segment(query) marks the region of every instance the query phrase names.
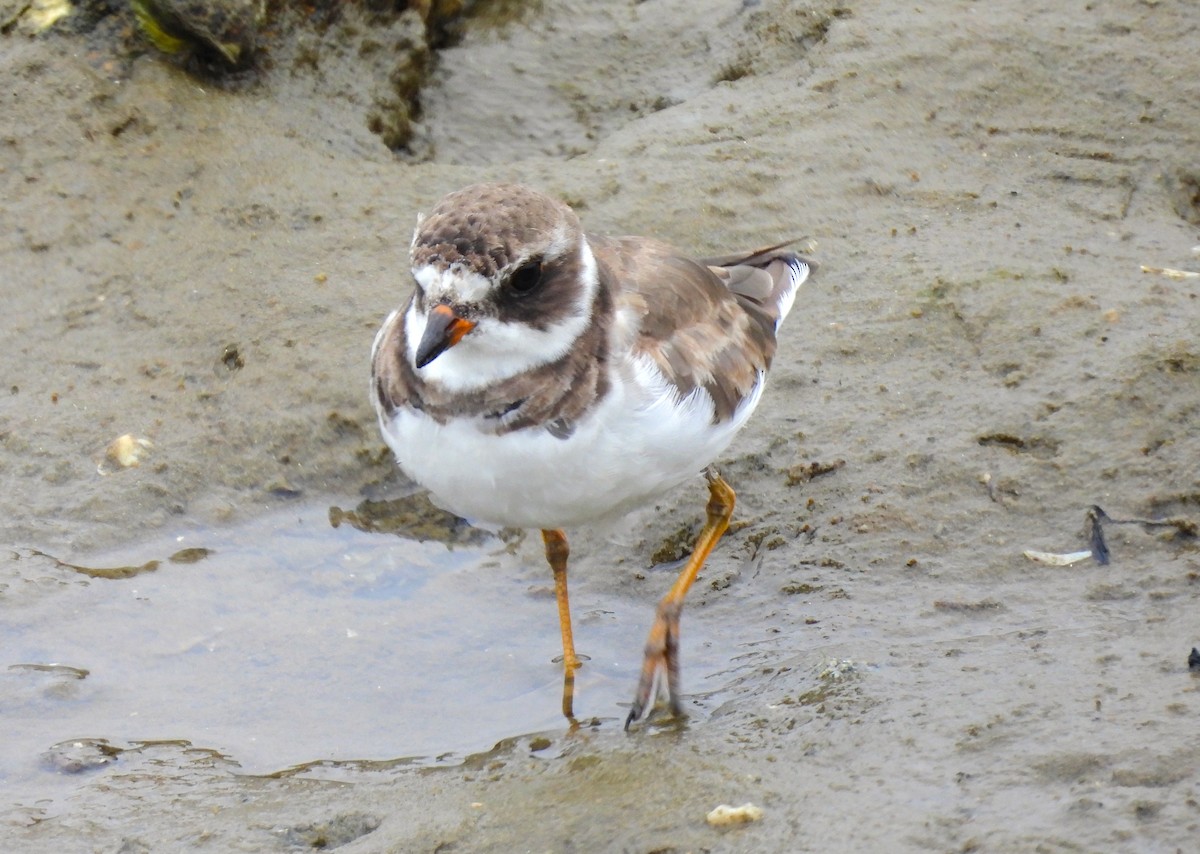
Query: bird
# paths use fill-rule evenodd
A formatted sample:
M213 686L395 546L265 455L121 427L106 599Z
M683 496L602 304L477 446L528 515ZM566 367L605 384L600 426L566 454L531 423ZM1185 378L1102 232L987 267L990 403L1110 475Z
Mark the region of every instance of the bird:
M713 465L758 405L776 349L776 331L816 262L788 248L795 240L745 252L695 259L652 237L588 234L572 207L539 190L513 183L480 183L449 193L417 221L408 256L414 286L408 300L389 314L373 341L371 396L382 434L401 469L443 508L476 524L539 530L553 576L563 651L562 714L574 723L574 678L582 660L575 652L567 580L569 546L565 530L610 522L703 475L709 492L703 527L679 576L657 605L625 730L664 701L673 716L682 716L679 669L680 620L686 594L732 518L736 494Z

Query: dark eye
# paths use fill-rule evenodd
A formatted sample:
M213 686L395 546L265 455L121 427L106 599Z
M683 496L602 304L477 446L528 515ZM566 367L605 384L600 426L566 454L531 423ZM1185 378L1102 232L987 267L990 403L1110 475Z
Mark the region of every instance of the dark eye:
M527 294L537 288L542 281L543 265L541 259L534 259L525 263L511 274L508 280L509 287L518 294Z

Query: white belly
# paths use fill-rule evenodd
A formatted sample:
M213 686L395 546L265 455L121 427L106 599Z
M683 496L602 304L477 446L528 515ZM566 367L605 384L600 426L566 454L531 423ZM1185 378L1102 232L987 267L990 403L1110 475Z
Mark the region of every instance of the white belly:
M382 432L404 472L432 493L437 504L471 521L521 528L566 528L620 516L670 490L699 473L724 450L757 404L763 381L728 423L713 425L711 400L703 389L681 402L667 394L656 371L638 364L632 380L614 383L604 401L564 440L539 429L520 430L497 436L480 431L473 420L454 421L442 426L421 412L403 409L381 422Z

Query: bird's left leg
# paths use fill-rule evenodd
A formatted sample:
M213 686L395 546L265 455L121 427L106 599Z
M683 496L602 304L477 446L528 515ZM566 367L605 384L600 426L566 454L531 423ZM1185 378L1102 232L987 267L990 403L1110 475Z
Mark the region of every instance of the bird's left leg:
M679 702L679 660L678 649L681 614L685 597L712 550L726 530L732 517L736 494L711 465L705 472L710 494L706 509L706 521L690 557L672 587L659 603L646 645L640 680L632 707L625 724L626 729L650 709L659 677L665 673L668 703L673 714L682 714Z
M546 558L552 569L562 638L564 677L562 701L562 712L569 720L574 721L573 706L575 671L580 665L580 661L576 655L574 648L567 583L567 565L569 554L569 547L565 533L562 529L541 530L545 548Z

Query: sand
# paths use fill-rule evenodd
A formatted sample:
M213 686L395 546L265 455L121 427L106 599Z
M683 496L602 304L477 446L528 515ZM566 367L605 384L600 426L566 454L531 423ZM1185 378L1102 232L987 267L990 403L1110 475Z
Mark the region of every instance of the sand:
M590 230L653 235L707 255L799 236L813 239L822 268L805 286L785 330L764 403L720 467L738 493L737 529L727 537L684 612L686 722L623 732L619 707L582 696L588 718L581 731L554 724L553 607L541 596L527 629L547 654L515 656L514 668L537 669L543 710L491 746L447 735L444 750L407 758L403 733L490 711L467 689L448 688L423 714L377 723L379 756L346 755L322 741L321 731L295 737L321 766L263 774L231 744L181 726L168 740L101 716L55 740L11 743L5 755L38 770L11 771L0 818L4 848L26 851L283 850L341 846L343 851L1189 851L1200 837L1197 675L1187 671L1196 625L1200 553L1180 530L1200 517L1200 281L1142 269L1200 270L1200 29L1191 3L667 1L535 3L523 13L469 23L464 38L437 56L410 152L390 152L368 126L402 31L351 11L329 31L290 22L267 34L264 68L231 83L144 49L126 29L0 35L0 319L7 354L0 388L0 603L9 627L6 716L46 722L87 701L108 656L101 643L67 664L89 670L82 697L29 685L29 665L54 663L54 643L32 644L29 615L57 612L58 635L90 619L89 597L127 597L139 582L86 577L64 564L203 530L200 547L274 516L319 508L309 535L319 541L322 508L412 492L393 471L367 399L369 346L410 287L405 252L417 214L444 193L476 180L522 180L568 200ZM592 531L572 537L577 613L611 602L634 657L669 572L648 569L651 554L700 517L702 485L634 516L617 544ZM1045 566L1021 553L1086 549L1085 512L1099 504L1113 518L1174 518L1178 525L1146 530L1136 524L1106 528L1112 561ZM522 586L544 574L537 544L524 541L502 565ZM754 803L761 820L712 828L704 818L716 805ZM120 468L105 450L120 435L148 440L138 467ZM42 757L58 740L102 739L116 755L85 742L79 762ZM376 649L378 680L405 666L404 650ZM326 691L319 648L304 651L315 698ZM441 661L442 670L488 682L467 660ZM288 600L256 603L265 621Z

